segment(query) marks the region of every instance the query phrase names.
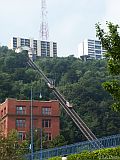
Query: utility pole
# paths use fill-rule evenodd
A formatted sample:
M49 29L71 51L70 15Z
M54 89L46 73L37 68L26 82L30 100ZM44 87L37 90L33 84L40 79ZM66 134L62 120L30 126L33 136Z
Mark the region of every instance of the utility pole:
M42 160L42 126L40 129L40 145L41 155L41 159L39 160Z
M31 108L30 106L31 112L30 111L31 115L30 117L31 117L30 121L31 119L31 147L30 145L31 153L31 160L33 160L34 156L33 158L33 98L32 94L33 96L32 89L32 84L31 87Z

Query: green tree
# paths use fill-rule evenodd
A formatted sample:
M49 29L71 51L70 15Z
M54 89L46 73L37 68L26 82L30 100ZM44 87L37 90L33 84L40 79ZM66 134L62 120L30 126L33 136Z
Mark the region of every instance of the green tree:
M16 130L12 130L9 134L7 138L2 136L2 135L1 133L0 140L0 160L10 160L8 159L15 160L24 160L24 155L27 151L26 149L28 148L28 144L27 141L20 144L19 144L17 135L17 131Z
M51 141L50 140L49 147L52 148L58 147L62 146L67 145L67 141L65 141L65 139L63 135L59 135L56 137Z
M118 31L119 27L118 25L114 25L114 24L110 22L106 22L107 28L108 28L108 32L105 32L103 28L102 30L100 24L96 24L96 29L98 38L101 40L102 45L106 51L105 55L107 59L108 63L108 67L110 74L112 74L114 76L112 81L108 81L104 83L103 82L103 87L111 94L114 100L115 101L113 105L112 104L113 109L120 112L120 76L119 78L120 72L120 36Z

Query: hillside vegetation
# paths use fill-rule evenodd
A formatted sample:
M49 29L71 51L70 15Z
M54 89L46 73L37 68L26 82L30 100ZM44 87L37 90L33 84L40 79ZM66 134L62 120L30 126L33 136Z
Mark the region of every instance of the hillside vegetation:
M64 96L65 98L73 104L74 108L89 127L96 135L98 137L116 134L120 133L120 114L112 111L111 109L112 99L108 93L103 89L102 84L103 82L112 78L108 73L106 66L106 60L93 60L85 62L72 56L64 58L37 58L36 64L41 68L48 78L53 79L54 84ZM56 99L56 98L36 71L35 71L29 66L27 62L27 58L25 53L16 54L13 50L8 50L7 47L1 47L0 50L0 100L1 104L7 97L21 99L30 99L30 91L31 85L33 88L33 99L45 100ZM76 142L85 140L85 139L81 132L80 132L72 121L61 107L61 133L65 138L65 139L68 144ZM42 98L39 97L41 92Z

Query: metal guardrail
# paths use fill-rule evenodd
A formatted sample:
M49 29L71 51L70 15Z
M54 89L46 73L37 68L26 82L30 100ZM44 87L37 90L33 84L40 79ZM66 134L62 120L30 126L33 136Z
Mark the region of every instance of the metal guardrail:
M96 139L95 141L92 141L92 143L89 141L81 142L73 144L60 147L56 148L48 149L42 151L42 160L45 160L52 157L58 156L62 156L72 154L79 153L85 151L90 151L95 150L98 149L96 145L96 148L91 144L94 143L96 144ZM120 145L120 134L116 135L100 138L98 139L97 140L101 145L101 148L110 148L115 147ZM34 152L34 156L33 154L34 160L41 160L41 151L37 151L39 152ZM31 160L31 154L28 154L24 156L26 160Z

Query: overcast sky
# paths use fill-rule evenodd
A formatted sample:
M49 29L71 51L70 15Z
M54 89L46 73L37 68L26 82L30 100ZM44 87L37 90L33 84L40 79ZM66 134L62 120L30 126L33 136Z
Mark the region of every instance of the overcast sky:
M78 45L83 39L88 38L95 39L96 36L95 31L95 23L99 22L105 25L105 21L111 21L115 23L119 24L120 20L120 0L46 0L47 2L48 17L49 31L49 40L54 41L58 43L58 56L67 56L73 54L77 57L77 49ZM0 43L3 45L7 45L11 37L16 36L27 38L31 37L37 39L39 38L39 33L41 20L40 16L41 10L41 0L0 0Z

